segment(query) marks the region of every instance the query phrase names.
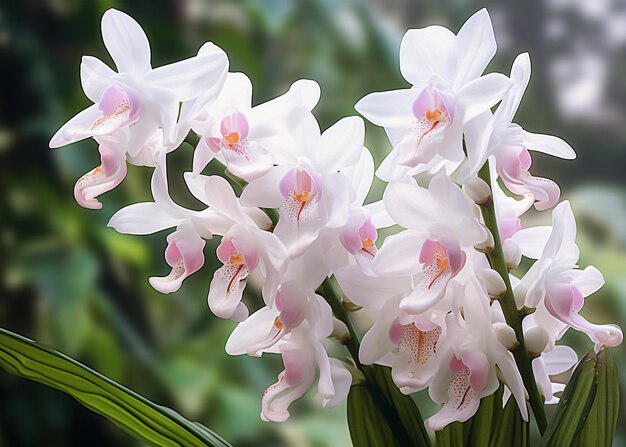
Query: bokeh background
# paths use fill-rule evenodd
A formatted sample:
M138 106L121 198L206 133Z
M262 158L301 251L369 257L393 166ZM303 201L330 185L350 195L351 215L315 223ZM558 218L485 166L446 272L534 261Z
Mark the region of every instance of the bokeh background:
M559 181L578 218L582 265L595 264L606 276L607 285L587 301L583 314L594 321L626 323L626 4L625 0L427 1L252 0L248 1L164 0L126 1L50 0L1 0L0 11L0 325L58 349L157 402L175 408L191 420L199 420L238 446L350 446L344 407L322 411L313 395L294 404L290 423L269 425L259 420L261 393L282 368L277 358L228 357L222 349L233 324L213 317L205 306L209 281L216 266L215 241L208 242L206 265L174 295L161 295L150 288L146 278L169 271L163 259L164 233L142 238L118 234L105 226L110 216L124 205L150 199L150 168L132 168L122 185L102 198L104 209L97 212L81 209L72 198L74 180L99 163L96 143L88 140L53 152L47 147L50 136L70 117L90 103L79 88L79 58L86 53L110 62L100 36L100 15L111 6L136 17L150 38L154 66L193 56L204 41L211 40L228 52L232 71L243 71L253 80L255 104L281 94L298 78L316 78L324 94L315 112L324 128L345 115L354 114L353 104L367 93L406 85L399 73L397 53L405 29L442 23L455 31L475 11L487 5L494 23L500 51L488 69L507 73L516 54L530 51L534 74L517 118L528 130L561 135L577 149L578 160L564 161L536 155L533 172ZM136 446L136 441L62 394L0 372L0 446ZM174 197L182 203L192 204L181 177L191 166L192 148L187 144L170 155L170 182ZM367 143L378 163L390 147L381 130L368 124ZM626 348L613 350L619 365L622 390L626 387ZM566 338L581 354L592 347L586 338L571 334ZM617 444L626 445L626 399L624 395ZM529 225L549 221L549 214L528 216ZM246 299L258 303L258 293L249 286ZM380 182L370 196L380 198Z

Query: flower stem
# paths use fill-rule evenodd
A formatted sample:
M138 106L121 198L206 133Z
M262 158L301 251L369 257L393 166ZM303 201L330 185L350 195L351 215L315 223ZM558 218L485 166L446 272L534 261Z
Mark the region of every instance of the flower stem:
M526 347L522 326L522 319L516 305L510 281L508 269L504 257L493 200L490 200L487 204L481 205L481 209L485 224L492 234L494 241L494 250L487 255L492 268L501 276L507 288L505 296L499 300L506 320L507 324L514 329L519 345L513 352L516 363L529 396L530 404L541 435L545 432L547 425L547 418L544 405L534 377L531 360ZM489 163L488 160L479 171L479 177L492 187Z
M411 437L406 430L402 423L397 410L392 401L387 398L379 386L371 366L363 365L359 360L359 354L360 338L347 311L344 306L341 297L337 294L333 284L329 278L326 278L318 290L330 306L335 317L346 325L350 336L344 343L351 355L356 366L365 378L365 383L372 397L380 408L380 412L386 419L389 426L401 445L412 445ZM419 410L417 410L417 417L419 421L423 441L421 445L429 446L430 442Z

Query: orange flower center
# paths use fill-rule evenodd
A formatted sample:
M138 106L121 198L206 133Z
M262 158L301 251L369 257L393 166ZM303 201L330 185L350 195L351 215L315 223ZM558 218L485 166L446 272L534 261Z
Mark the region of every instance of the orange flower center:
M274 322L274 325L277 329L282 330L284 326L279 316L277 316Z
M230 256L229 261L230 264L238 265L242 265L246 262L242 253L238 252Z
M295 197L297 201L304 204L304 203L308 203L311 199L311 192L307 191L305 191L301 193L295 193Z
M371 248L374 244L372 240L368 238L364 239L361 239L362 244L362 248L366 250Z
M433 123L438 122L443 120L444 112L438 108L437 108L433 110L427 110L425 113L425 119L429 122Z
M234 144L238 142L240 138L240 136L238 132L231 132L223 137L224 140L229 144Z

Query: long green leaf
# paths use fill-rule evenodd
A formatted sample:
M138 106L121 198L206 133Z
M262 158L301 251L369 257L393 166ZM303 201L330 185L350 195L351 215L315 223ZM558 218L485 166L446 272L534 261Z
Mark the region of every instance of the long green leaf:
M464 447L466 445L466 435L468 431L466 427L470 427L472 422L470 420L464 423L454 422L449 424L440 431L435 432L436 438L436 447Z
M511 447L529 447L529 423L523 420L518 407L517 403L512 395L507 402L496 423L494 432L490 443L490 447L500 447L504 446Z
M616 427L619 402L619 392L616 369L615 365L607 349L603 349L597 355L592 350L584 357L574 371L561 397L555 413L548 426L543 438L543 446L550 447L573 446L579 445L611 446Z
M617 369L609 350L605 349L598 354L596 364L597 378L598 382L595 399L585 423L579 441L580 446L612 447L616 429L619 410L619 389Z
M172 410L155 404L74 360L64 355L4 329L0 328L0 366L8 372L43 384L66 393L91 410L103 416L139 440L153 446L193 446L226 447L231 445L216 434L199 424L190 422Z
M401 393L393 382L388 368L377 366L372 366L370 380L374 381L375 388L365 385L352 386L348 398L348 421L351 437L354 447L401 447L412 446L416 447L429 446L430 442L417 406L411 398ZM375 393L374 389L379 390L381 394Z

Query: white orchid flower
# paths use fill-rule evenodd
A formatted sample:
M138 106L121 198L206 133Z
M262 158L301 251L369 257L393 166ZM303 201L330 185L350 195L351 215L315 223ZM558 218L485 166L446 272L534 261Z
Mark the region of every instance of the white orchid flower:
M202 110L202 117L196 119L193 127L194 131L202 136L194 154L193 172L199 174L214 157L225 164L230 172L248 182L264 175L272 168L275 159L273 151L276 147L282 147L290 144L280 141L288 137L289 131L288 120L292 112L301 107L309 111L317 104L320 94L319 85L313 80L300 80L294 83L286 94L252 108L252 85L248 77L242 73L228 73L223 89L217 99Z
M507 386L511 391L517 402L523 419L528 420L525 392L522 380L512 355L499 341L492 325L493 316L489 303L489 299L476 279L472 279L467 284L464 295L460 302L463 312L451 312L446 317L446 330L437 346L437 354L439 358L439 369L430 383L429 393L434 402L443 404L442 408L427 421L431 429L438 430L455 421L465 422L475 414L482 398L493 394L499 386L499 382L496 371L497 366Z
M322 133L315 118L307 110L291 115L296 120L292 131L297 143L290 153L284 153L285 159L263 176L249 183L241 195L241 200L244 205L279 209L279 220L274 232L285 245L292 259L299 256L316 240L323 228L340 228L348 221L351 194L350 187L345 176L338 171L342 169L356 164L360 158L364 137L364 127L362 119L357 117L344 118Z
M409 314L419 314L436 304L444 296L448 282L458 274L465 265L467 257L466 248L473 252L473 246L485 241L488 235L487 231L474 216L473 205L465 197L463 193L441 170L432 178L427 190L413 183L391 183L387 188L383 198L387 211L396 223L408 229L387 239L379 251L373 264L372 268L375 273L385 275L413 275L421 272L422 276L411 294L402 300L400 307Z
M138 23L128 15L114 9L108 9L102 17L102 33L104 42L117 68L117 73L99 59L89 56L84 56L81 63L81 81L85 94L94 104L76 115L57 131L50 141L50 148L57 148L90 137L96 137L105 141L100 142L102 165L82 177L77 184L79 204L92 208L100 208L101 204L94 199L96 195L111 189L122 180L126 168L121 168L127 152L131 159L137 157L158 131L162 139L161 146L175 148L187 132L180 132L177 123L180 103L191 101L201 95L208 100L213 100L222 87L228 67L228 59L222 50L211 44L206 44L197 56L152 70L150 60L150 48L146 35ZM92 187L89 191L79 192L88 185Z
M573 149L563 140L554 136L530 133L512 122L530 79L531 68L529 55L524 53L515 58L510 75L513 84L494 114L488 111L469 122L465 134L467 143L468 161L461 178L473 178L489 157L494 156L497 173L509 191L517 195L533 198L536 209L542 211L550 208L558 202L560 190L557 184L549 179L533 177L528 171L533 161L529 151L535 151L566 159L574 159L576 155Z
M400 49L400 69L405 79L411 84L412 88L369 94L354 106L360 113L373 123L384 127L394 149L377 174L386 181L396 177L392 173L399 165L413 168L424 166L437 169L446 163L456 167L464 158L462 136L466 123L479 114L488 110L498 102L510 85L508 77L495 73L480 76L496 52L496 44L489 15L484 8L471 16L456 35L446 28L438 26L409 30L403 38Z
M581 271L576 264L579 257L579 250L575 242L576 234L576 223L569 201L563 201L552 212L552 227L538 227L521 230L514 237L520 245L524 255L537 260L514 289L517 300L532 308L544 306L547 312L540 313L534 318L545 317L539 324L548 331L551 340L558 339L564 325L586 334L595 344L596 352L604 345L611 347L621 344L623 337L621 329L615 325L598 325L589 322L578 313L584 305L584 298L598 290L605 283L602 274L592 265Z

